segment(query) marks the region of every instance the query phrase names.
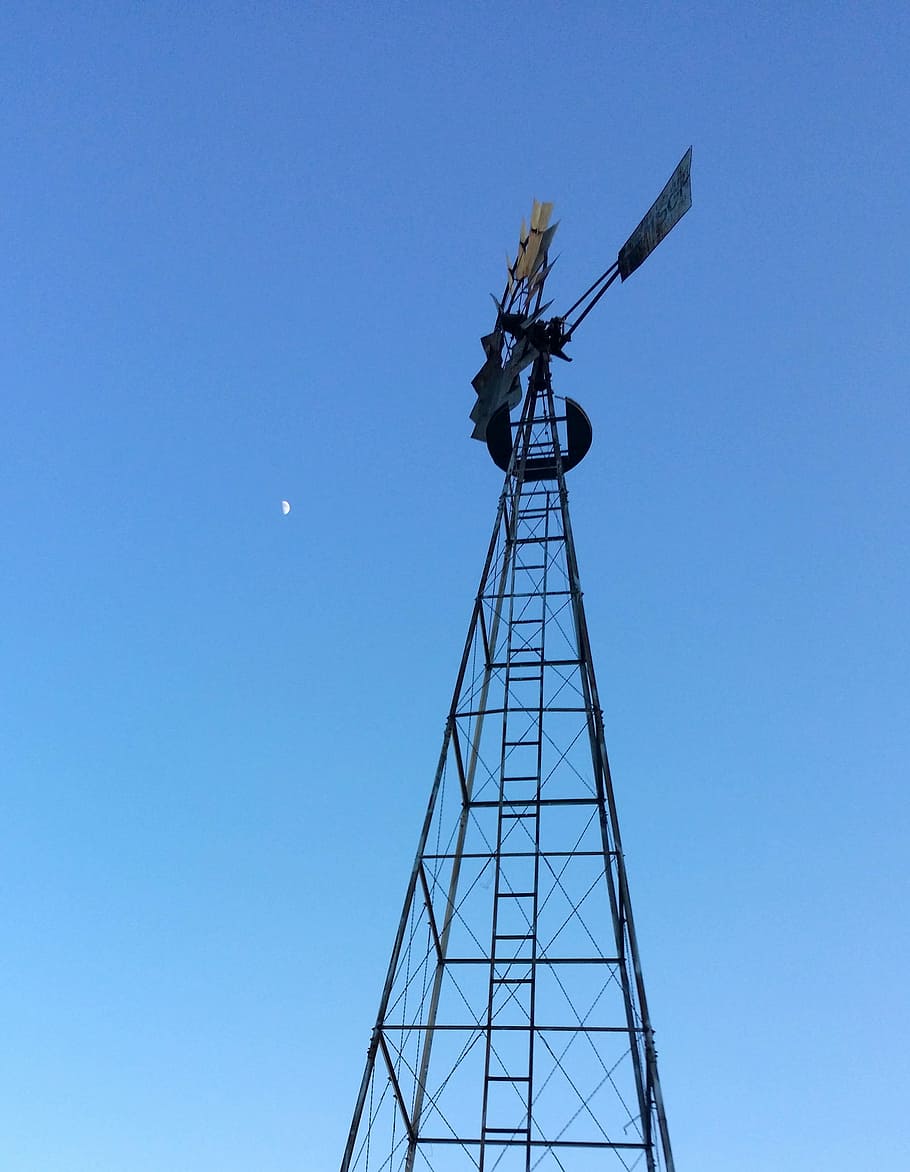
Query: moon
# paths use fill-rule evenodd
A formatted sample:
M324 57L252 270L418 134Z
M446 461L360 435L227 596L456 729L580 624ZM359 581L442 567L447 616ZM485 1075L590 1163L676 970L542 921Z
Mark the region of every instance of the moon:
M281 510L283 515L288 515L291 510L291 504L286 500L281 500Z

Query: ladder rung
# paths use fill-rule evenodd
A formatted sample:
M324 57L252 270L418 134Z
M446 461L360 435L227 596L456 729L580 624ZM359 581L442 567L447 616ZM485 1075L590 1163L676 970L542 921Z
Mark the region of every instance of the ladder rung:
M490 1082L507 1082L511 1083L522 1082L530 1082L530 1076L499 1076L489 1075L487 1081Z
M524 941L534 939L534 934L508 934L494 933L494 940L503 940Z
M532 890L527 892L500 892L497 897L501 899L510 898L524 898L533 897L536 893Z

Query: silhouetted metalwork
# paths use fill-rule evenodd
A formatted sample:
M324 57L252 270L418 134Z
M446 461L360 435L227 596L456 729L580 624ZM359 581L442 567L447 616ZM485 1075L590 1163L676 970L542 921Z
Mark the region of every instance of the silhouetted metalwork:
M478 396L474 430L507 473L454 688L441 752L341 1167L342 1172L532 1172L674 1171L630 899L568 506L565 472L585 455L591 442L591 425L578 403L555 396L550 369L580 319L542 321L552 205L535 203L491 334L483 340L487 361L474 383ZM689 152L654 207L674 192L676 218L688 187ZM508 419L515 383L529 363L531 370L520 421ZM571 308L583 317L613 279L609 271ZM629 242L634 251L656 243L647 216Z

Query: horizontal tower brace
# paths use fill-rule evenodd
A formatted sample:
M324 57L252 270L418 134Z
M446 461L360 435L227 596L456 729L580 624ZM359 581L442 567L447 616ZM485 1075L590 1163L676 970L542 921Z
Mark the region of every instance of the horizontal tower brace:
M525 668L543 668L573 666L580 666L584 661L580 659L541 659L525 658L521 659L515 658L505 661L496 660L487 664L490 669L499 670ZM517 655L528 656L529 649L522 647L517 650Z
M582 1149L593 1148L608 1150L632 1150L637 1151L646 1150L648 1146L642 1143L620 1142L555 1140L551 1141L539 1139L497 1137L491 1136L489 1128L485 1139L446 1137L421 1137L418 1141L418 1145L441 1144L456 1144L462 1146L479 1146L483 1144L490 1146L528 1146L540 1148L578 1148ZM523 1129L507 1129L510 1136Z
M540 598L542 595L540 590L533 591L511 592L507 591L503 596L505 598ZM555 590L547 589L546 594L547 599L558 597L571 597L571 590ZM492 603L498 601L498 596L490 594L481 596L483 600Z
M505 711L511 713L538 714L541 707L530 707L511 705L507 709L500 707L490 707L478 710L460 710L455 713L456 717L460 719L477 717L497 714L501 714ZM586 713L585 706L570 706L560 707L547 705L545 709L546 714L557 713Z
M469 1032L484 1031L488 1028L495 1032L523 1032L549 1033L555 1032L587 1034L592 1033L628 1033L628 1026L624 1024L620 1026L586 1026L552 1025L501 1025L493 1023L488 1027L484 1022L464 1025L438 1024L434 1026L415 1024L406 1024L385 1022L382 1028L387 1032L405 1031L426 1031L430 1029L437 1031L452 1031ZM645 1033L645 1027L635 1027L635 1033Z
M564 798L562 799L514 799L471 801L468 805L470 809L482 808L535 807L574 806L592 806L600 804L598 798ZM504 780L537 780L537 776L529 778L507 778Z
M482 956L476 957L445 958L445 965L464 965L473 964L496 965L568 965L593 964L616 965L622 964L622 959L613 957L566 957L554 958L536 957Z
M508 851L496 852L494 848L487 852L472 852L423 854L423 860L446 860L450 861L457 858L466 859L482 859L486 860L497 857L504 858L549 858L604 857L604 852L600 850L572 851L558 851L554 850L537 852L533 851L512 852ZM619 852L609 851L609 856L615 856Z

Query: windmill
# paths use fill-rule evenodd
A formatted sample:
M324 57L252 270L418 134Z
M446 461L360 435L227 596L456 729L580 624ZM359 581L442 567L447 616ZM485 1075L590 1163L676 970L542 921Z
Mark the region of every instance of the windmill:
M439 759L341 1166L341 1172L621 1172L674 1172L576 558L564 477L590 448L592 428L580 404L555 396L550 371L580 325L613 282L634 272L691 206L691 147L612 265L563 314L548 318L544 289L550 266L552 204L535 202L496 310L494 329L481 340L486 360L474 380L473 438L483 441L506 477L461 659ZM524 397L519 419L510 416Z

